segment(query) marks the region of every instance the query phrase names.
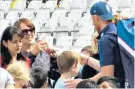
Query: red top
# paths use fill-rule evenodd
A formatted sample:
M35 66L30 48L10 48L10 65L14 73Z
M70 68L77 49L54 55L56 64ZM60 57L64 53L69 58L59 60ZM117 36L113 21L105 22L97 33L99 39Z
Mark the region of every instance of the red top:
M28 68L31 68L31 62L29 58L27 57L26 56L25 61L28 66ZM6 63L3 67L2 64L2 56L0 56L0 66L2 66L5 70L7 67Z

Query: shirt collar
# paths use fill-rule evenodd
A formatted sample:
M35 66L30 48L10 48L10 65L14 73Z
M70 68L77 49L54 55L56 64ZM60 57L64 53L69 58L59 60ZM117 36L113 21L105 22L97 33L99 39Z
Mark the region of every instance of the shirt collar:
M102 29L97 38L98 39L100 39L105 33L110 32L112 32L110 31L112 30L108 31L110 27L111 26L115 24L111 23L110 23L104 27L103 30ZM114 28L113 30L115 30Z

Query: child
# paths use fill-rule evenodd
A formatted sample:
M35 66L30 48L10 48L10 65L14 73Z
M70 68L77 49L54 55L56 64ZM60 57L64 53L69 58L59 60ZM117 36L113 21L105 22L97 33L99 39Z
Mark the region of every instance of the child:
M56 84L54 88L56 89L57 88L66 88L64 82L69 79L71 79L71 78L76 76L78 74L78 70L77 66L79 65L80 60L80 56L78 54L71 51L66 51L62 53L58 56L57 61L58 67L60 71L61 75L57 82L56 83Z
M15 84L15 88L23 88L25 85L25 87L29 87L29 84L28 83L30 79L29 74L29 70L27 66L24 61L19 61L15 62L11 64L8 65L7 70L12 76L14 78Z
M76 88L98 88L98 85L93 81L89 79L90 80L85 80L80 82L77 86Z
M31 87L34 88L46 88L47 84L47 78L48 74L47 70L45 70L47 71L43 70L43 68L39 66L35 66L37 67L32 68L30 74L32 78L32 80Z
M99 86L99 88L120 88L120 83L118 79L114 77L106 76L102 77L97 81L97 83Z

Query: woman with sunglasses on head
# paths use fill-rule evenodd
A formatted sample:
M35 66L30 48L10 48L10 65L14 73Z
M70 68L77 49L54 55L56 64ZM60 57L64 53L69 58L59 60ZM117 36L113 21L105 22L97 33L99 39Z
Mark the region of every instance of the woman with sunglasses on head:
M30 66L30 62L29 58L25 58L25 57L21 55L20 51L22 47L22 43L23 35L22 31L21 31L17 28L13 26L8 26L10 27L7 27L4 31L2 35L0 46L1 52L0 60L0 64L2 67L6 69L8 65L13 63L19 60L25 61L29 68Z
M24 18L22 18L18 20L14 23L14 27L15 26L20 29L21 29L21 30L24 34L23 40L22 41L23 43L21 52L23 56L24 55L25 57L29 57L31 61L32 67L37 66L41 66L45 69L49 70L50 66L49 67L50 62L50 58L47 52L44 51L48 48L46 47L48 47L47 42L46 42L42 40L41 40L37 42L33 43L35 39L34 40L35 36L35 27L33 23L28 19Z

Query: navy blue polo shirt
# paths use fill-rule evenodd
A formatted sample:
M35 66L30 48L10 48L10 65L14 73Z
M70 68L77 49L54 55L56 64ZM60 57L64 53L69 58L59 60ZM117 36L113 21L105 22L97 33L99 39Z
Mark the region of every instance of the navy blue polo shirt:
M109 65L114 65L114 77L116 77L120 80L121 86L122 87L124 87L124 72L122 62L120 56L118 45L117 40L117 27L114 25L116 24L110 23L99 33L98 40L99 38L98 44L98 48L100 56L100 63L101 67Z

